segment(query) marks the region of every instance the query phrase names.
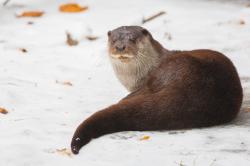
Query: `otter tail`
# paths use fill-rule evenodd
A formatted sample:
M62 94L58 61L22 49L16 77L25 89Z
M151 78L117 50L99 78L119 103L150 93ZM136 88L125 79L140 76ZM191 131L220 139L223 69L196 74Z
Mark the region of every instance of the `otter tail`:
M190 111L179 111L185 109L185 102L183 105L177 104L181 102L176 101L176 98L167 98L168 95L164 96L154 95L142 95L130 95L122 100L120 102L105 109L97 112L84 121L76 130L72 139L71 145L72 153L77 154L81 147L88 143L91 139L99 137L106 134L123 131L147 131L158 130L177 129L195 127L201 126L195 122L195 119L204 119L202 118L193 117L194 114L189 114ZM180 100L185 101L185 99L181 97L178 97ZM202 123L204 126L204 121Z
M163 115L169 111L164 111L164 113L154 110L154 104L153 100L145 97L135 96L132 101L130 98L122 100L117 104L111 106L94 114L87 119L81 124L79 126L75 132L71 144L72 153L77 154L81 147L88 143L91 139L99 137L106 134L122 131L132 131L159 130L169 128L165 125L161 125L163 119L159 118L159 116L164 117L165 122L167 115ZM161 126L166 126L163 128L159 127Z

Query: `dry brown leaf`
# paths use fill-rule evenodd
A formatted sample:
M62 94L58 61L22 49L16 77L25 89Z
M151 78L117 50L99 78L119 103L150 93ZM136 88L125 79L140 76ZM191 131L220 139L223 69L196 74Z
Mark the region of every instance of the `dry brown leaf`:
M5 114L9 113L8 112L5 108L1 108L0 106L0 113Z
M71 82L67 81L66 81L62 83L64 84L62 85L73 86L73 85Z
M73 46L78 45L79 42L77 40L73 39L70 33L66 32L67 41L66 42L69 46Z
M140 138L141 141L145 140L149 140L150 138L150 136L142 136L144 137Z
M87 36L86 35L86 39L90 40L91 41L97 40L99 37L95 36L89 36L91 35Z
M59 84L69 86L73 86L73 84L69 81L61 81L63 82L56 80L56 83Z
M28 52L27 49L23 48L19 48L20 51L24 53L27 53Z
M28 21L27 24L29 25L33 25L35 23L31 21Z
M241 25L245 25L246 24L244 20L242 19L240 20L239 21L240 26Z
M78 4L74 3L70 3L68 4L64 4L59 7L59 10L62 12L74 13L77 12L82 12L88 9L88 7L86 6L81 6Z
M69 149L65 148L61 149L56 149L56 151L58 154L67 156L72 157L72 153Z
M24 12L19 15L16 16L18 17L40 17L45 13L42 11L26 11Z

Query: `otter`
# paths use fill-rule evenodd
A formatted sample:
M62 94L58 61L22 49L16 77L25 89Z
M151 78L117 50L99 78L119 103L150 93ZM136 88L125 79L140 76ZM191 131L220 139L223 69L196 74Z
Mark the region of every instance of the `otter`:
M148 30L138 26L123 26L108 32L108 50L110 59L116 75L122 84L126 87L130 94L116 104L95 113L83 122L76 130L72 139L71 145L71 149L74 154L79 153L80 148L86 144L92 139L106 134L123 131L142 131L165 130L172 130L207 127L227 123L234 119L239 111L241 106L243 97L241 84L236 69L233 64L226 56L221 53L211 50L204 49L188 51L171 51L166 49L152 37Z

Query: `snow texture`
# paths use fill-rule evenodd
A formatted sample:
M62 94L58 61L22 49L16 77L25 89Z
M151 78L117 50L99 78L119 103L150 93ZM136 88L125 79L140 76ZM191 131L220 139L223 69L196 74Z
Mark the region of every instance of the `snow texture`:
M250 104L250 12L249 1L213 0L140 0L133 1L117 0L86 0L82 1L50 0L12 0L4 7L0 5L0 107L4 107L10 112L5 115L0 113L0 166L48 166L57 165L64 166L68 165L75 166L83 165L94 166L133 166L138 165L149 166L153 165L160 166L184 165L191 166L243 166L250 165L250 112L246 111ZM142 18L150 16L162 10L168 13L142 25L151 32L156 39L169 49L180 50L187 50L205 48L217 50L225 54L234 62L241 77L244 90L244 103L240 114L237 119L229 124L210 128L175 131L153 132L123 132L107 135L94 140L83 148L77 156L60 154L57 149L69 148L72 135L78 124L95 112L116 102L128 93L115 77L107 56L107 31L122 25L141 25ZM85 12L76 14L65 14L58 11L59 5L68 2L76 2L80 4L89 6L89 10ZM25 10L42 10L46 13L41 18L16 18L15 15ZM79 45L70 47L66 43L66 31L70 32L74 38L80 41ZM85 38L86 35L99 36L98 40L90 41ZM74 86L68 86L61 83L69 80ZM148 140L139 140L144 136L151 136ZM21 48L25 48L28 53L22 53ZM33 22L32 26L27 22Z

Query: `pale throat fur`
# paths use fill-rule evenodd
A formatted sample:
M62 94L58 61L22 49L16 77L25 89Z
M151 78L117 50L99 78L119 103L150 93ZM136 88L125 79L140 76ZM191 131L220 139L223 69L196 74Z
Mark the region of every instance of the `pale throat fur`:
M147 79L148 74L151 70L159 65L160 61L160 56L159 51L158 53L153 45L152 45L149 37L145 37L142 41L136 44L137 49L138 47L137 54L135 55L131 55L127 54L123 55L115 55L109 52L109 57L115 73L120 82L125 86L128 91L133 92L137 90L142 87ZM121 57L125 57L126 59L121 58Z

